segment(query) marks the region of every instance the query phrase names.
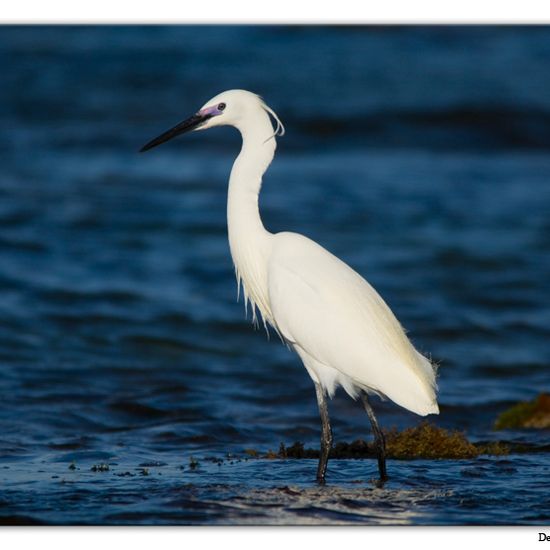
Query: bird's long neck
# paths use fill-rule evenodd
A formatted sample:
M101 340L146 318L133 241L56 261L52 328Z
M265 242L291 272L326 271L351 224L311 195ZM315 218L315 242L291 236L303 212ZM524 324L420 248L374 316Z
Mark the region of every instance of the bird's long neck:
M245 301L249 302L255 319L255 307L259 309L264 321L271 322L272 318L267 291L267 266L271 243L270 239L271 235L264 227L260 216L258 199L262 183L262 178L273 158L276 146L273 127L267 114L262 110L238 126L243 139L242 148L233 166L229 182L227 211L229 242L239 284L242 284Z

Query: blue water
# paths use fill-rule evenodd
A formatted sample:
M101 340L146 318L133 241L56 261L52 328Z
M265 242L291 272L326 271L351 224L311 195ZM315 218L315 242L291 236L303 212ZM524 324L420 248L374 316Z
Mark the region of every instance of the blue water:
M549 430L492 431L494 418L511 404L549 390L550 157L550 27L91 27L0 27L0 158L0 286L0 520L5 523L172 524L541 524L550 520ZM313 385L301 363L273 336L254 330L238 302L225 225L226 181L240 142L235 130L223 129L188 136L141 156L136 152L145 142L186 117L219 91L237 87L260 92L287 126L261 194L262 215L268 229L303 232L348 262L371 282L391 306L417 346L440 363L440 426L463 430L472 441L502 440L531 446L533 453L465 460L388 461L390 480L383 488L375 485L376 463L372 460L331 460L326 488L314 484L315 460L252 460L244 451L251 448L263 453L298 440L317 448L320 430ZM359 404L339 393L330 406L336 442L370 437L367 419ZM401 428L419 423L417 416L378 399L374 404L382 426ZM92 471L97 464L108 464L109 471Z

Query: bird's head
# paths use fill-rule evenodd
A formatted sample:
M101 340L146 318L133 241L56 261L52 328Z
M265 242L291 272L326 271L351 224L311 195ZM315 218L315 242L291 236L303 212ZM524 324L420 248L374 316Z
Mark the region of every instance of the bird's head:
M144 152L163 143L177 136L187 132L206 129L218 126L229 125L240 128L244 122L259 113L269 113L277 121L277 128L274 135L284 135L284 128L276 115L263 101L257 94L244 90L228 90L217 95L208 101L193 115L149 142L139 151Z

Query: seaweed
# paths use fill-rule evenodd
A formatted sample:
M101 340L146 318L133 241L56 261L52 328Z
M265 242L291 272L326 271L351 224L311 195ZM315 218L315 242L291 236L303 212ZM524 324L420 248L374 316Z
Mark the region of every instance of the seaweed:
M546 393L541 393L534 400L525 402L520 402L503 412L497 417L494 427L497 430L520 428L524 428L545 429L550 428L550 394Z
M418 459L463 459L474 458L480 455L504 455L509 453L509 447L505 444L498 442L471 443L462 432L447 430L427 422L423 422L419 425L399 431L395 428L385 432L386 446L386 457L405 460ZM331 449L330 458L337 459L350 459L375 458L377 455L374 443L359 439L351 443L339 442ZM319 458L319 450L307 448L300 442L296 442L289 446L285 446L282 442L278 453L268 452L262 458L297 459ZM255 453L258 458L262 455Z
M101 464L95 464L89 469L93 472L105 472L110 470L110 468L108 464L104 463L99 463Z
M482 454L499 455L508 454L508 448L500 442L494 442L476 445L470 442L462 432L446 430L424 421L418 426L406 429L400 432L394 429L386 434L387 456L391 458L404 459L424 458L433 459L463 459L474 458Z

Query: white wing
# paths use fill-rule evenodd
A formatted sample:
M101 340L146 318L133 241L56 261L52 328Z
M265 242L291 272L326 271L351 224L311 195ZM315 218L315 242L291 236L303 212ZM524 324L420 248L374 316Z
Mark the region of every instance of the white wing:
M278 331L291 343L303 350L316 361L327 367L331 367L348 377L359 387L383 394L398 404L420 415L437 413L435 373L431 363L414 349L394 315L379 295L361 276L339 259L308 238L295 233L280 233L274 236L268 267L268 284L271 309Z

